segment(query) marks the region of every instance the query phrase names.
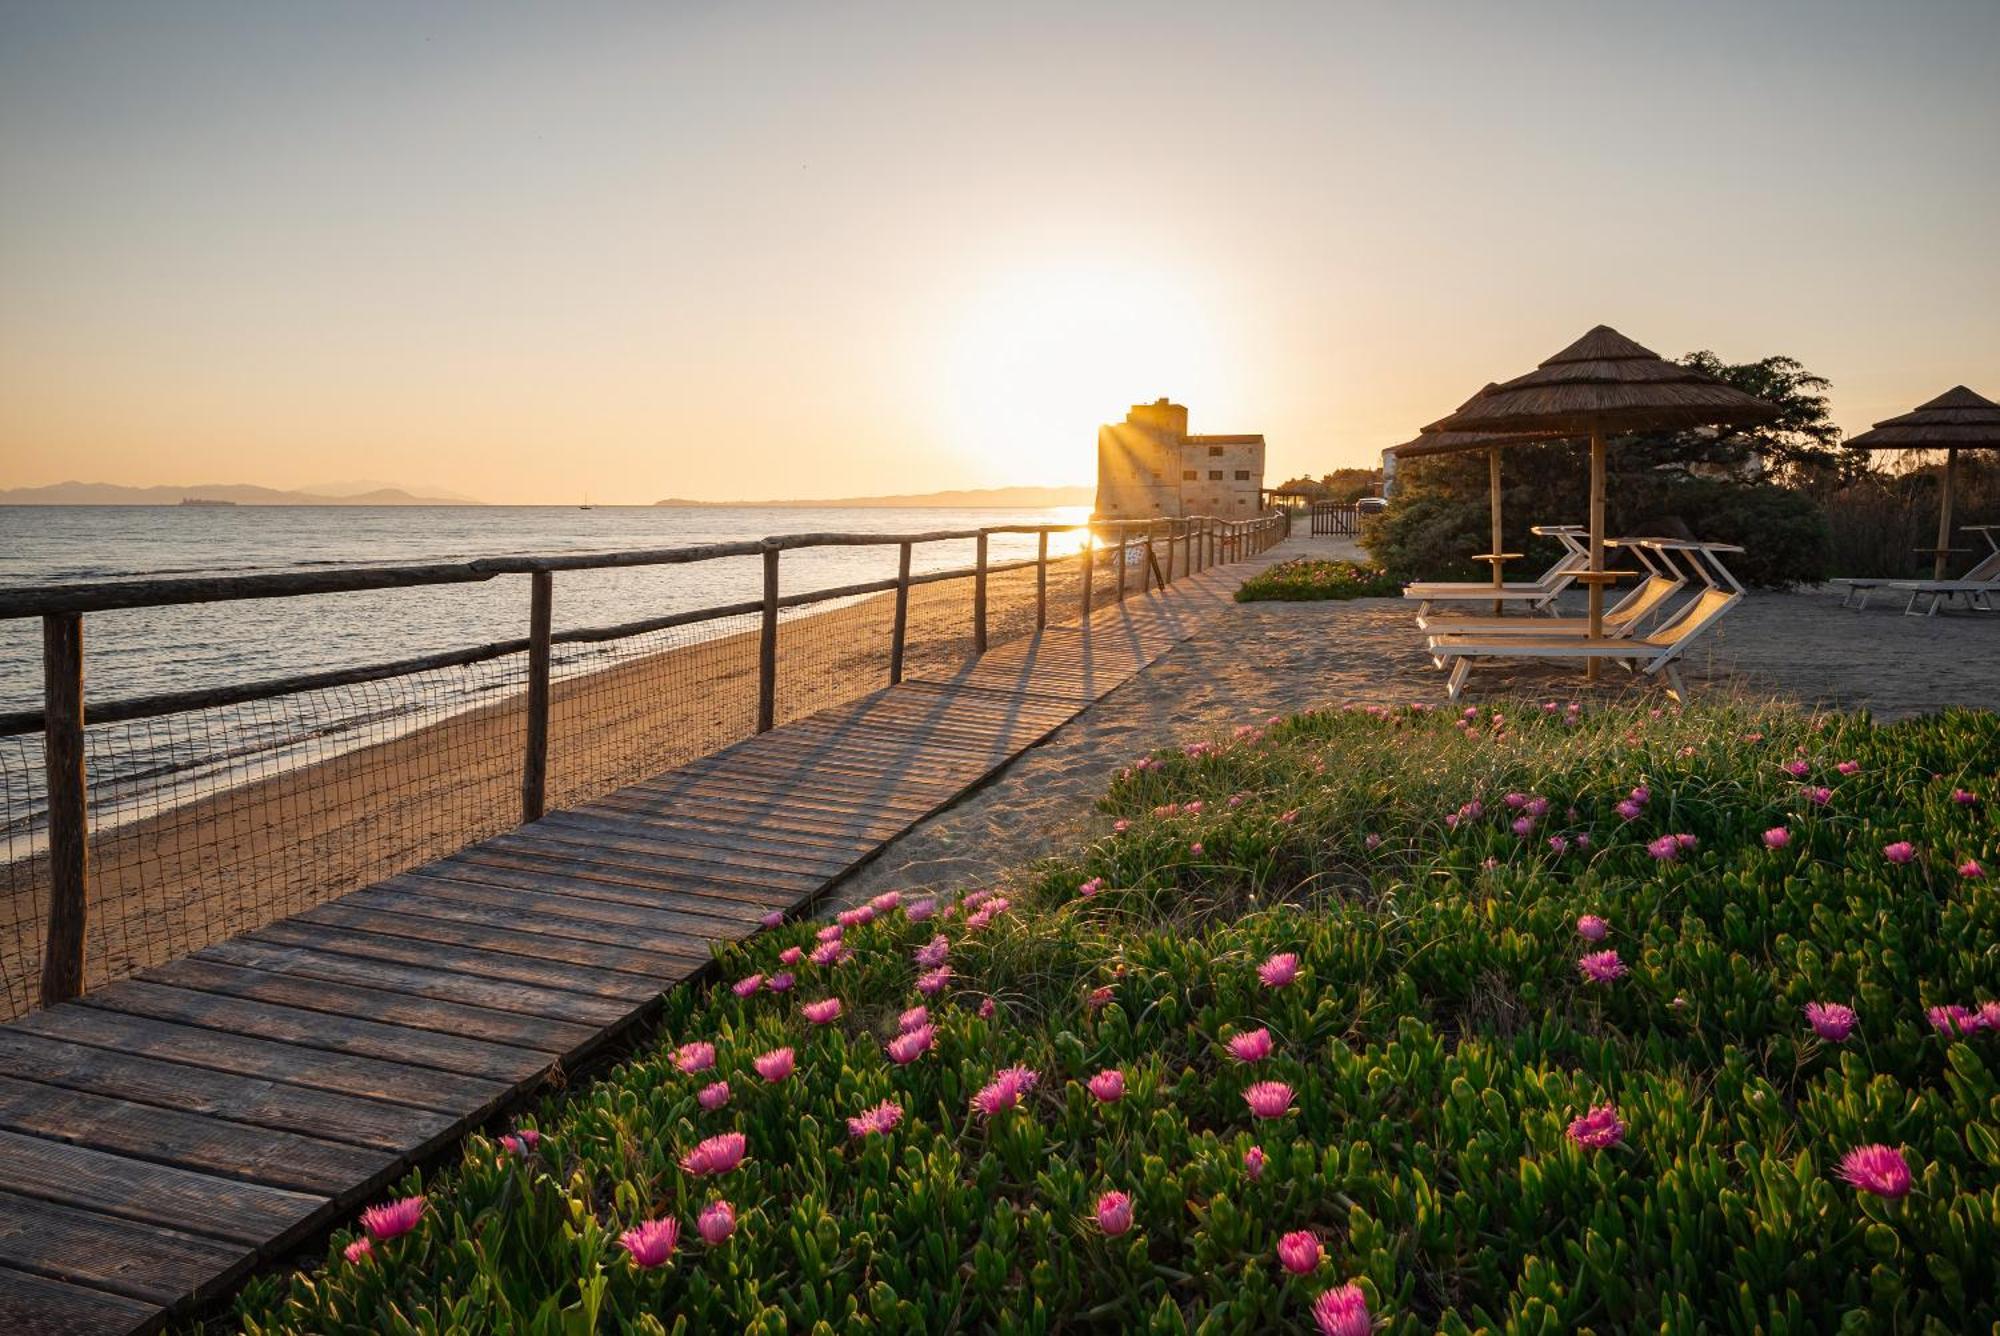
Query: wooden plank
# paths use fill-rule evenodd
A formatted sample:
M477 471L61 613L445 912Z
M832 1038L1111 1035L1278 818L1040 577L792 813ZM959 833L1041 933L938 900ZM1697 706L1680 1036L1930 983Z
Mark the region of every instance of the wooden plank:
M157 1304L173 1303L187 1296L213 1293L242 1273L256 1257L246 1246L136 1223L17 1196L0 1194L0 1264Z
M659 996L660 982L648 977L497 950L480 949L301 920L294 917L244 935L234 941L297 947L361 961L436 968L475 979L515 984L615 1003L643 1003Z
M17 1078L260 1127L296 1131L302 1135L374 1149L417 1153L456 1124L442 1113L210 1069L31 1034L14 1027L0 1028L0 1073Z
M165 1317L164 1310L157 1305L20 1271L9 1267L0 1267L0 1331L22 1333L26 1336L118 1336L153 1330Z
M0 1192L256 1248L280 1248L331 1211L327 1196L241 1182L0 1129Z
M843 742L836 746L817 745L802 732L788 749L738 757L727 766L677 772L679 783L690 783L698 779L718 779L746 788L745 778L773 777L781 781L812 777L824 788L848 790L868 787L886 779L915 790L960 787L982 773L982 766L958 756L946 764L924 764L920 748L886 739L873 739L866 748Z
M717 825L740 825L767 831L778 827L788 834L845 839L866 838L871 847L909 825L908 818L851 812L817 812L790 803L778 795L735 795L681 794L670 799L620 789L582 810L645 817L654 815L709 820Z
M484 848L530 848L552 853L567 849L613 853L645 854L695 864L725 863L732 866L811 875L822 881L837 874L853 861L853 854L777 852L755 847L738 832L694 829L670 829L629 822L619 829L604 823L568 825L545 821L484 843Z
M398 888L430 892L438 882L549 893L558 897L553 910L561 912L561 903L571 898L612 900L646 910L692 914L710 922L681 931L662 921L655 926L703 941L720 923L722 930L739 936L744 922L760 920L773 909L789 910L825 882L804 888L762 888L682 876L673 877L593 863L544 861L538 864L522 857L509 860L453 861L411 870L394 881Z
M654 997L661 987L683 980L706 964L707 952L692 955L673 943L662 943L659 951L610 946L600 943L491 927L475 921L459 921L443 927L437 918L382 911L353 904L351 895L328 905L318 906L294 916L292 920L418 940L444 947L466 947L616 971L652 983Z
M601 1026L621 1023L632 1012L629 1005L588 994L503 980L443 967L419 967L333 951L282 945L238 936L198 952L192 957L295 977L431 998L581 1026Z
M496 842L475 846L429 866L441 869L470 865L526 871L630 880L661 891L676 891L770 907L789 905L802 895L816 891L828 879L823 875L734 864L724 850L710 850L708 859L591 845L540 841L522 836L503 845Z
M645 938L652 930L644 923L654 912L646 906L636 906L616 898L558 894L536 889L437 881L426 884L425 899L436 897L470 907L486 906L536 917L560 915L562 931L583 930L594 934L585 941L606 937L624 941ZM749 935L742 925L737 925L736 936ZM713 936L705 941L724 940ZM728 924L719 931L730 932Z
M816 817L879 818L920 811L925 807L924 800L852 795L828 788L813 778L809 768L788 768L785 774L751 785L742 773L692 777L670 784L629 786L623 793L669 804L685 800L707 800L724 803L781 804L785 810Z
M535 829L557 825L582 831L625 829L646 838L668 838L696 843L741 842L742 847L764 849L801 858L845 862L858 853L875 848L876 841L866 836L817 833L788 829L771 830L744 820L739 807L736 819L726 822L666 809L656 804L642 803L637 809L619 808L592 803L548 815Z
M526 1083L549 1070L555 1055L433 1031L170 986L131 977L96 989L80 1005L189 1026L235 1037L248 1036L301 1048L300 1061L315 1062L320 1052L376 1058L506 1084Z
M141 973L139 979L181 988L245 998L339 1016L362 1017L372 1021L490 1042L553 1057L592 1039L590 1026L452 1003L373 988L357 987L231 965L211 958L187 957Z
M104 1151L279 1187L326 1194L350 1192L392 1169L397 1162L390 1154L275 1129L256 1127L0 1075L0 1128Z
M79 1003L34 1013L13 1023L12 1028L47 1037L218 1071L266 1078L301 1086L459 1115L494 1104L511 1089L502 1083L374 1058L307 1050L288 1044L135 1016Z
M409 887L413 879L399 879L395 884L356 893L349 900L379 910L453 922L486 925L550 938L588 943L660 945L669 939L677 946L706 958L712 941L726 939L734 926L737 936L747 936L756 922L753 918L738 925L716 920L709 933L692 934L687 931L688 915L672 915L673 927L663 926L661 911L579 897L572 909L561 895L541 888L426 881L419 890Z

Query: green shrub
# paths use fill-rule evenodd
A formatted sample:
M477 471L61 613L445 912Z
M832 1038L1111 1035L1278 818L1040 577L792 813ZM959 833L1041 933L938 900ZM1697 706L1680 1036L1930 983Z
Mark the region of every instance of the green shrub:
M1143 759L1111 784L1096 837L1028 872L1008 895L913 922L907 906L846 931L849 961L799 970L797 991L736 996L727 981L780 970L780 950L814 946L814 924L789 925L718 953L723 983L668 994L658 1043L601 1081L539 1108L540 1148L519 1157L478 1136L438 1182L421 1226L363 1259L292 1276L255 1281L237 1310L248 1331L1275 1331L1307 1328L1313 1297L1352 1279L1386 1331L1983 1331L2000 1317L2000 1034L1939 1032L1926 1008L1991 1000L2000 984L2000 892L1965 861L2000 871L2000 716L1955 712L1889 726L1728 706L1582 713L1524 702L1465 717L1402 708L1310 714ZM948 938L951 980L931 1004L935 1048L903 1066L884 1056L934 933ZM1915 1181L1900 1201L1861 1194L1835 1175L1843 1153L1872 1142L1897 1148ZM666 1268L641 1272L616 1246L620 1230L655 1215L682 1221L682 1244ZM676 1162L701 1137L741 1131L749 1157L720 1179L693 1179ZM1015 1063L1041 1074L1021 1107L986 1118L967 1104L996 1071ZM1816 1038L1800 1013L1808 1001L1852 1005L1860 1022L1844 1044ZM1565 1135L1572 1119L1608 1104L1625 1127L1620 1144L1591 1150ZM1279 1237L1314 1230L1327 1254L1307 1276L1277 1266ZM713 1247L694 1236L694 1215L717 1196L736 1205L735 1235ZM1290 1114L1255 1122L1242 1093L1260 1079L1292 1087ZM783 1044L798 1050L798 1072L774 1086L749 1071L750 1057ZM887 1099L904 1111L892 1133L852 1138L846 1120ZM1130 1194L1134 1228L1109 1238L1092 1207L1106 1190ZM1584 981L1578 959L1614 948L1630 973L1607 984ZM1275 1051L1253 1064L1233 1060L1227 1041L1262 1027ZM675 1045L713 1040L717 1070L683 1075ZM807 1025L799 1001L831 994L846 1004L836 1023ZM1298 977L1271 988L1257 966L1280 952L1299 956ZM1099 1104L1084 1083L1115 1067L1125 1096ZM727 1106L703 1112L695 1092L720 1076L733 1088ZM1609 921L1602 944L1579 941L1582 914Z
M1401 582L1388 576L1383 570L1348 561L1316 558L1297 558L1272 565L1243 583L1234 596L1237 602L1345 600L1362 597L1392 596L1400 592Z

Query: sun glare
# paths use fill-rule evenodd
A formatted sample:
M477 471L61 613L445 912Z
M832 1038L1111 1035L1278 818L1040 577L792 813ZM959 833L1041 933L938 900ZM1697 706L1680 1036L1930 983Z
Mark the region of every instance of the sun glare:
M965 308L948 348L950 448L978 461L978 472L999 482L1046 483L1089 480L1095 469L1095 425L1122 418L1128 404L1167 395L1212 406L1224 395L1213 315L1187 284L1167 273L1117 264L1078 264L1012 271L999 277Z

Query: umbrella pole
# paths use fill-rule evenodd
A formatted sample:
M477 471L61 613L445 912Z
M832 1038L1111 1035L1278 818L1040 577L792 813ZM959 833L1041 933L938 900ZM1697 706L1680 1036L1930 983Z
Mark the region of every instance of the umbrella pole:
M1933 579L1943 580L1946 576L1949 560L1950 535L1953 511L1953 497L1955 477L1956 449L1947 448L1941 491L1939 521L1934 559Z
M1605 483L1606 444L1601 423L1593 419L1590 438L1589 545L1589 569L1595 577L1604 571ZM1588 635L1591 640L1600 639L1603 607L1603 585L1593 578L1588 587ZM1593 657L1586 661L1586 680L1593 682L1599 678L1600 661Z
M1504 577L1499 554L1503 552L1501 473L1500 448L1495 446L1488 449L1490 498L1491 540L1490 552L1495 555L1491 565L1492 583L1496 591L1502 588ZM1496 598L1492 606L1492 616L1502 616L1502 601Z

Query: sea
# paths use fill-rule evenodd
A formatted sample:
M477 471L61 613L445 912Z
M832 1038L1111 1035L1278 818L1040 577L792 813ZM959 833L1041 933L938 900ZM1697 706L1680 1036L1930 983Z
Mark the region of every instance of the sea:
M1082 508L600 507L326 507L204 506L0 507L0 588L41 588L81 582L325 569L345 565L453 562L493 556L571 554L702 544L808 532L908 533L1010 524L1080 524ZM522 637L529 621L528 577L503 576L481 583L91 613L83 619L87 703L256 682L319 670L358 667ZM677 565L557 573L552 617L557 631L605 626L762 597L762 561L750 557ZM223 772L216 759L169 741L176 729L133 730L112 750L92 748L93 784L116 784L136 811L152 787L190 793L187 771L205 766ZM781 593L789 594L894 576L898 550L887 546L787 550L781 561ZM36 619L0 621L0 712L36 709L41 703L41 627ZM975 542L965 539L919 545L912 555L917 573L972 565ZM38 823L39 812L12 792L0 797L0 835ZM1035 536L994 534L988 542L992 562L1035 555ZM38 765L38 738L0 739L36 754L0 759L8 771ZM394 731L394 720L352 720L356 745ZM243 774L242 753L260 740L237 737L228 773ZM558 672L585 664L587 653L558 656ZM1052 540L1051 554L1076 551L1075 540Z

